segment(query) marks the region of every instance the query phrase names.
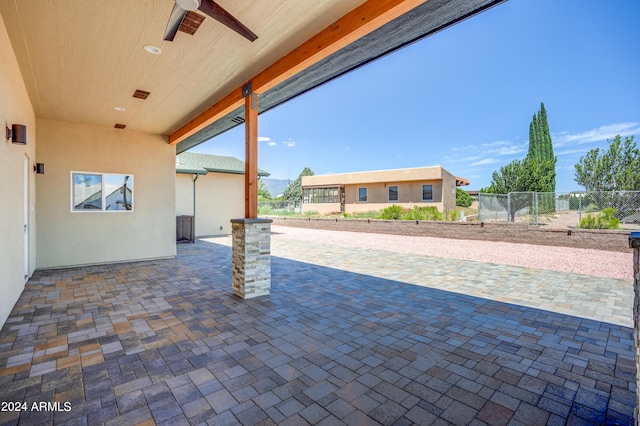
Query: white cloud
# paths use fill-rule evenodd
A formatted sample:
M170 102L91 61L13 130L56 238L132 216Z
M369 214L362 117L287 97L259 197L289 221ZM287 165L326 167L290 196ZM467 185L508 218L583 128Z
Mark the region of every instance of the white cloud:
M508 155L512 155L524 152L528 150L528 142L523 144L510 144L502 146L496 149L491 149L486 151L487 154L492 154L502 156Z
M484 158L488 155L495 156L512 156L521 153L526 152L528 148L528 142L520 143L520 144L505 140L490 142L477 145L469 145L462 147L454 147L450 149L453 151L463 151L469 153L478 153L478 155L462 158L456 158L450 160L457 162L471 161Z
M584 149L567 149L556 152L555 153L556 156L560 156L578 154L586 154L587 150L587 148L582 148Z
M477 146L473 145L466 145L468 146L456 147L452 147L451 150L454 151L462 151L477 150Z
M499 160L490 157L470 164L470 166L486 165L491 164L497 163Z
M295 147L296 145L296 141L295 141L291 139L282 142L285 146L290 147Z
M267 145L271 147L275 146L278 144L269 137L263 136L259 136L258 138L258 142L267 142Z
M509 141L504 141L500 140L502 141L496 141L482 144L482 147L491 147L496 146L511 145L511 142Z
M478 156L473 156L461 158L455 161L467 162L465 161L473 161L478 160L484 158L483 156L477 155Z
M552 135L554 145L559 147L565 145L576 145L608 140L615 138L616 135L626 136L638 134L640 133L640 123L634 122L622 122L624 123L619 123L602 126L594 129L579 133L571 134L564 132Z

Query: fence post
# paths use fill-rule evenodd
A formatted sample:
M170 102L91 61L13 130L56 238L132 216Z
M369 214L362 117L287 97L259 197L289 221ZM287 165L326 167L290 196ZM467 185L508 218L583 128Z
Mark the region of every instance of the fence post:
M637 384L636 389L636 395L635 424L638 424L640 401L640 232L631 232L629 238L629 247L633 249L634 253L633 270L634 268L634 298L633 307L634 333L635 352L636 374L636 380Z
M514 220L513 214L511 208L511 193L510 191L507 195L507 216L508 222L513 222Z
M581 223L582 205L582 196L584 193L580 194L578 194L579 196L579 222L577 223Z

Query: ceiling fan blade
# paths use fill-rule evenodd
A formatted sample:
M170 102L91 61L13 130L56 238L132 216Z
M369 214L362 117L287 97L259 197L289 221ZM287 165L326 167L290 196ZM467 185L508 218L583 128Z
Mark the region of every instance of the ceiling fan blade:
M253 32L220 6L212 0L202 0L199 9L200 10L214 19L246 38L252 42L258 38Z
M168 21L167 26L165 32L164 41L173 41L176 34L183 20L187 13L187 11L175 4Z

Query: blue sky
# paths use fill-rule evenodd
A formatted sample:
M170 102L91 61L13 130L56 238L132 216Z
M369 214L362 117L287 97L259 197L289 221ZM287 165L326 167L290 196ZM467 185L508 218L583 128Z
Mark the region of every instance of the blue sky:
M493 172L515 159L522 159L527 153L529 123L543 101L547 111L557 163L557 192L581 189L574 181L574 166L587 151L597 147L606 148L616 134L635 136L640 143L640 0L597 1L591 0L511 0L479 15L385 57L260 115L259 120L259 167L271 173L271 178L296 178L306 165L317 174L339 173L439 165L471 182L467 189L477 189L488 186ZM191 150L195 152L244 158L244 126L239 126Z

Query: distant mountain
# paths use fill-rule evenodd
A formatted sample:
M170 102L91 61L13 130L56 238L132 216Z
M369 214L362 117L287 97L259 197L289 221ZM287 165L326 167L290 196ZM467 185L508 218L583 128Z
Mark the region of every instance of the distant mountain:
M264 178L260 178L265 184L270 193L272 198L276 198L284 193L284 191L289 184L296 179L280 179Z

